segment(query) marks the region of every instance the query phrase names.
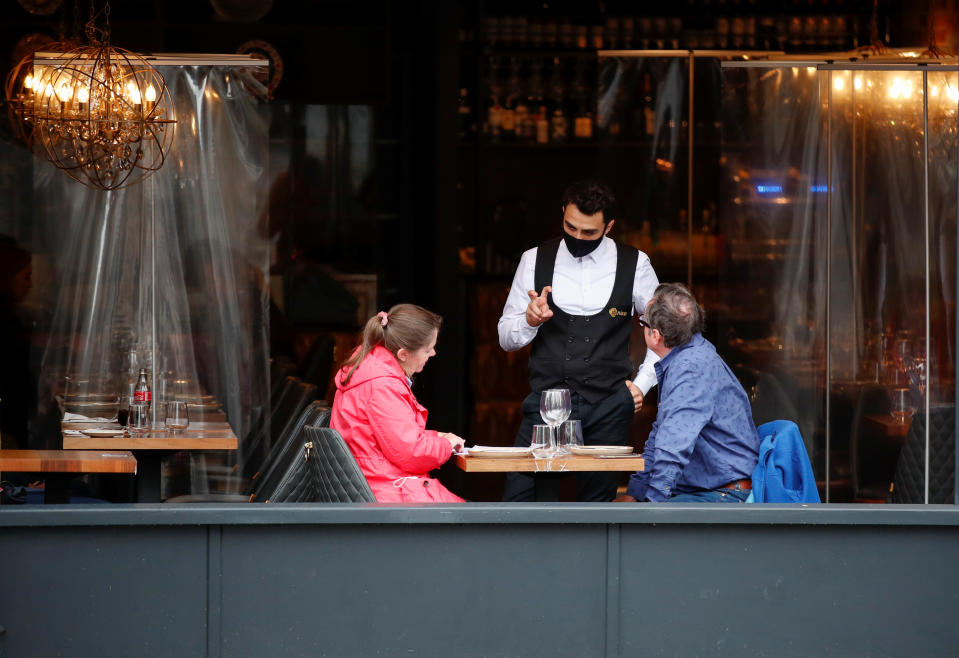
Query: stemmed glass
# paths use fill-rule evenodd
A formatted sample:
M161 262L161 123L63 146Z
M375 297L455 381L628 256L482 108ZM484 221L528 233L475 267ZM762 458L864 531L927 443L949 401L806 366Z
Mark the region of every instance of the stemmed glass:
M917 356L912 359L908 366L909 377L912 382L918 389L921 397L925 395L926 381L926 360L924 356Z
M569 389L548 389L543 391L541 395L540 412L542 417L546 424L550 426L555 433L557 427L567 420L571 412L571 401Z

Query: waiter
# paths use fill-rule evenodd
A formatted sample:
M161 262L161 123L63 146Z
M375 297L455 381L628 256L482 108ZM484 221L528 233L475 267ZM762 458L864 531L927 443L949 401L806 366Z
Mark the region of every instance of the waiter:
M532 425L544 423L539 412L541 392L552 387L570 389L572 408L570 419L581 419L585 445L627 445L633 414L641 409L644 395L656 382L654 353L650 350L632 382L632 363L628 355L634 308L642 312L659 282L646 254L607 237L614 224L615 197L609 187L601 181L587 180L574 183L565 192L562 199L563 235L523 253L498 328L500 347L511 352L533 343L529 366L531 393L523 402L523 418L514 446L530 446ZM577 496L579 501L611 501L615 496L619 473L578 473ZM522 473L508 473L503 501L526 501L534 499L534 475Z

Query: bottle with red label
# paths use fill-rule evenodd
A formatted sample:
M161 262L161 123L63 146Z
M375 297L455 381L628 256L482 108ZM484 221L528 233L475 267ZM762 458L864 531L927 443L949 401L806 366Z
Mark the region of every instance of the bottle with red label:
M134 391L133 402L136 404L144 404L149 405L151 402L151 392L147 377L147 371L144 367L139 370L139 376Z

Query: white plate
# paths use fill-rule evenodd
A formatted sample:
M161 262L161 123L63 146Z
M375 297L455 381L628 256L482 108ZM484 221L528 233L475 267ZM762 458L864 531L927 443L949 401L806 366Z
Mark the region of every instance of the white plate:
M591 445L589 446L574 446L570 448L572 453L578 455L592 456L609 455L628 455L633 453L633 446L605 445Z
M101 438L122 436L125 434L125 430L121 429L99 428L92 429L87 429L81 430L82 434L92 437L97 437Z
M512 458L529 456L531 452L531 448L523 447L507 447L485 446L474 446L469 449L469 456L475 457L492 458Z

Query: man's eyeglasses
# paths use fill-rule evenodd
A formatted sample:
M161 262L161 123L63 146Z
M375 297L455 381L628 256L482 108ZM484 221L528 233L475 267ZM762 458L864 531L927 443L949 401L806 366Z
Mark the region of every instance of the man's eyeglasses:
M641 326L645 328L652 329L651 325L648 322L645 317L645 313L638 316L638 321Z

